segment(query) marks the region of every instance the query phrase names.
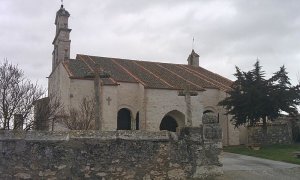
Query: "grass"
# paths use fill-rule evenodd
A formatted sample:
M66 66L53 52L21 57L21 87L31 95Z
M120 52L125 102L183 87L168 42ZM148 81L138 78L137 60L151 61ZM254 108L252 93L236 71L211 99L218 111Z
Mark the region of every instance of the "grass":
M251 156L259 157L267 159L292 163L300 165L300 158L296 158L292 153L296 151L300 152L300 144L294 144L290 145L275 145L261 146L260 150L252 150L245 146L232 146L224 147L223 151L228 152L240 154Z

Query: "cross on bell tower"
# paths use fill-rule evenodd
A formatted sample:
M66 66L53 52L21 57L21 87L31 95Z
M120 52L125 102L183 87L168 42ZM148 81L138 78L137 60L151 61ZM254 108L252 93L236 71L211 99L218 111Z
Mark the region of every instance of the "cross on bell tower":
M68 60L70 57L70 43L71 45L70 35L71 29L68 28L68 19L70 15L68 11L64 8L63 4L63 0L61 0L61 6L59 10L57 11L55 20L56 30L56 34L54 39L52 43L54 45L54 49L52 55L52 72L58 64L64 60Z

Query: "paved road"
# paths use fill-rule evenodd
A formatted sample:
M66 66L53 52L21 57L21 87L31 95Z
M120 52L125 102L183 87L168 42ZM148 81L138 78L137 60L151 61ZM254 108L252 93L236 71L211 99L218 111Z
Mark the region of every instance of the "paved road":
M215 179L219 180L300 180L300 166L298 165L287 163L259 158L224 152L223 155L223 161L222 159L223 165L224 175Z

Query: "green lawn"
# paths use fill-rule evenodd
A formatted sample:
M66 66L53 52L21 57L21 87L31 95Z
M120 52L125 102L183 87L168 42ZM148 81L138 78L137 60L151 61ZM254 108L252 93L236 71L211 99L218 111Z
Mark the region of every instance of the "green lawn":
M296 164L300 164L300 158L296 158L292 153L296 151L300 152L300 144L294 144L292 145L274 145L262 146L260 150L252 150L245 146L233 146L225 147L222 149L226 152L228 152L240 154L252 156L264 158L274 160L292 163Z

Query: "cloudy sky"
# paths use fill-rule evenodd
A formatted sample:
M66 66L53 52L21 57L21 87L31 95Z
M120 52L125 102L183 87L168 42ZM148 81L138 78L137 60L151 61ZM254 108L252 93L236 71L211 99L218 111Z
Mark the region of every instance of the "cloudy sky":
M71 35L71 57L75 58L76 54L84 54L100 56L115 57L184 64L193 46L195 50L200 56L200 65L210 70L233 80L234 67L237 66L246 71L251 69L257 58L259 58L264 69L269 76L274 72L278 70L280 66L285 65L294 84L300 75L300 0L294 0L212 0L83 0L64 0L64 6L70 13L69 26L72 30ZM47 84L47 77L51 70L51 54L53 49L52 42L55 32L54 20L56 11L60 8L60 0L0 0L0 56L2 60L6 58L10 61L19 65L30 79L36 80L46 88ZM194 46L191 40L195 37Z

